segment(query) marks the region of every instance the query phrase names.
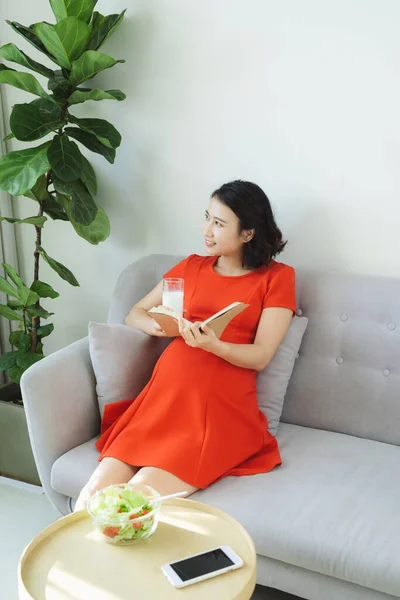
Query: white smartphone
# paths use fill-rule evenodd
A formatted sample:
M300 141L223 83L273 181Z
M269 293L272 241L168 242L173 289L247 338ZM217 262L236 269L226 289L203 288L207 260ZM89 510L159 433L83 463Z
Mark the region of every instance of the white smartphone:
M219 575L241 567L245 564L238 554L229 545L224 545L219 547L166 564L161 567L162 571L172 585L177 588L182 588L187 586Z

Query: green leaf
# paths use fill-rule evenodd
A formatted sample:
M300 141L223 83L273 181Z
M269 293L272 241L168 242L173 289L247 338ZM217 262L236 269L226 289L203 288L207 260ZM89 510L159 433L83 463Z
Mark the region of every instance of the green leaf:
M97 194L97 184L95 172L91 164L83 154L82 156L82 166L81 179L87 188L92 197Z
M13 133L8 134L6 137L4 137L2 141L4 141L2 142L8 141L16 137L15 136Z
M55 58L49 53L47 51L45 47L38 37L35 34L32 27L26 27L14 21L14 22L7 20L6 22L11 26L14 31L20 35L33 46L38 50L43 53L47 56L54 62L56 62Z
M59 297L59 293L58 293L49 285L39 280L35 280L31 286L31 290L37 293L40 298L54 298L52 299Z
M17 364L21 369L26 370L32 365L44 358L44 356L45 355L31 352L26 352L28 353L20 353L17 357Z
M44 326L39 327L37 330L37 335L41 337L45 337L49 335L53 332L54 328L54 324L51 323Z
M66 123L66 119L61 119L61 113L58 107L50 102L40 99L28 104L20 104L14 105L10 118L10 126L16 138L22 141L33 141L43 137L51 132L60 128ZM41 110L41 102L46 102L47 105L51 104L54 110Z
M12 266L4 262L2 263L6 273L8 276L18 288L20 288L24 285L22 280L21 278L16 271Z
M49 99L51 99L51 97L42 87L38 81L34 76L29 73L21 72L9 69L0 70L0 84L5 83L38 96Z
M14 296L12 297L18 298L19 297L18 290L15 289L4 277L0 276L0 291L4 293L9 296Z
M78 60L73 62L71 73L69 80L70 84L76 87L80 84L94 77L98 73L104 70L112 67L118 63L122 63L126 60L117 60L106 54L93 50L89 50L84 52Z
M19 298L24 307L26 307L34 305L39 299L39 298L38 294L25 286L24 286L19 289Z
M92 23L92 31L86 47L89 50L97 50L105 41L109 37L110 37L115 30L123 20L126 9L121 13L104 16L98 12L94 12Z
M22 376L24 372L24 369L16 365L15 365L8 369L7 373L11 380L15 383L19 384Z
M63 103L65 102L69 95L73 92L74 88L70 85L68 81L64 76L63 70L56 70L53 77L49 79L47 86L49 90L53 92L55 99Z
M106 160L112 164L114 163L116 151L112 148L106 146L93 134L87 131L83 131L78 128L66 127L65 132L68 136L72 137L81 143L85 146L90 150L96 153L103 155L106 159Z
M7 191L14 196L22 195L33 187L39 177L50 169L50 164L47 157L47 151L51 143L50 141L35 147L8 153L0 159L0 188Z
M84 130L95 135L101 143L110 148L116 148L120 146L121 140L121 136L117 129L112 124L105 120L94 118L78 118L68 113L68 118L69 122L74 123Z
M26 334L23 330L17 330L19 331L14 331L10 333L9 340L11 345L15 347L19 350L26 351L30 349L31 343L30 336Z
M7 305L10 308L14 310L21 310L23 307L19 300L8 300Z
M90 100L97 101L104 100L108 99L121 101L125 100L126 96L124 93L119 90L103 90L96 88L83 91L78 89L68 98L68 103L72 105L84 102Z
M70 16L73 16L87 23L90 21L95 6L98 0L50 0L50 4L57 21L60 21Z
M49 256L41 246L38 246L38 250L42 256L44 260L48 263L50 267L54 269L62 279L66 280L69 283L74 286L79 286L79 284L75 277L69 269L54 259Z
M13 224L31 224L36 226L42 228L47 220L47 218L43 216L40 217L38 216L34 217L31 217L23 219L10 218L4 217L0 217L0 222L5 220L6 221Z
M28 308L27 309L27 313L30 317L35 316L46 319L55 314L47 311L41 307L30 307Z
M64 89L71 87L68 81L64 76L62 70L56 70L53 77L50 78L48 84L48 89L52 91L60 87Z
M97 245L108 238L110 234L110 222L108 217L103 208L98 205L98 212L93 222L89 225L85 226L71 220L73 226L78 235L92 244Z
M70 182L75 181L80 177L82 166L82 155L76 143L70 141L66 134L61 135L55 135L48 151L48 157L53 173L53 180L55 176L65 182Z
M32 199L38 202L43 201L48 196L47 187L47 178L43 173L36 181L34 185L31 189L26 191L23 195Z
M64 122L61 117L61 111L58 105L52 101L47 101L49 100L43 98L39 98L29 103L38 108L43 116L43 120L47 123L55 122L57 121Z
M54 71L39 63L35 61L28 56L16 46L12 43L10 43L5 45L0 48L0 56L4 59L21 65L49 78L54 76Z
M23 317L17 313L17 312L5 305L0 305L0 316L4 317L10 320L14 320L23 321Z
M62 196L59 201L63 203L64 208L69 215L71 223L78 235L93 245L97 245L106 239L110 234L110 223L107 215L101 206L97 205L98 209L95 219L90 225L86 226L79 224L72 219L69 206L70 202L69 198Z
M34 32L43 43L46 48L56 59L59 65L64 68L70 70L73 61L77 60L85 49L89 38L90 31L88 25L75 17L71 16L63 19L54 25L43 22L34 25Z
M84 184L79 180L69 183L63 182L53 176L53 182L56 189L59 193L70 197L71 199L70 213L73 220L84 225L89 225L95 218L97 211L97 206ZM57 201L61 204L60 199L57 197Z
M49 194L43 204L44 208L44 212L50 216L54 220L58 220L69 221L68 217L64 210L56 200L54 196Z
M21 355L19 350L16 351L12 351L5 353L0 356L0 371L2 371L8 369L16 364L17 356Z

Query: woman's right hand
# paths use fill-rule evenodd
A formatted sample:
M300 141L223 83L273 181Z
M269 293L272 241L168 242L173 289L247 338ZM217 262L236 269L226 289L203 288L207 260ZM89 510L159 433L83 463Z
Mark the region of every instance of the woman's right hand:
M151 334L152 336L161 337L167 337L166 333L162 330L161 326L155 321L153 319L153 326L152 324Z
M162 329L160 325L153 319L153 324L152 331L151 335L158 337L167 337L167 335ZM168 307L160 305L158 305L157 308L163 308L167 310L172 311L172 309Z

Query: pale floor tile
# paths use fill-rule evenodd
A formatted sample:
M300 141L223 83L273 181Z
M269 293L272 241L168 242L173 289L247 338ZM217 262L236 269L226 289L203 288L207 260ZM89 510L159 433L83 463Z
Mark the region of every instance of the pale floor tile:
M47 499L44 493L36 493L0 482L0 558L0 578L1 584L0 597L9 600L18 600L17 585L17 569L20 557L24 549L37 533L54 521L62 516ZM258 586L251 600L297 600L294 596L268 588Z
M6 484L0 482L0 529L1 533L0 540L0 578L1 584L0 597L5 600L17 600L17 569L20 557L24 549L36 534L55 520L62 516L50 503L44 494L35 493Z

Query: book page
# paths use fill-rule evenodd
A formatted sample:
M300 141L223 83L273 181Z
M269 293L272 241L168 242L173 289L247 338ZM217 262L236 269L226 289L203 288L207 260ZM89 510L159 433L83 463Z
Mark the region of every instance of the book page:
M213 320L229 311L237 306L244 304L240 302L234 302L228 306L213 315L204 321L204 323L208 324L209 323ZM245 307L249 306L247 304L243 306Z

